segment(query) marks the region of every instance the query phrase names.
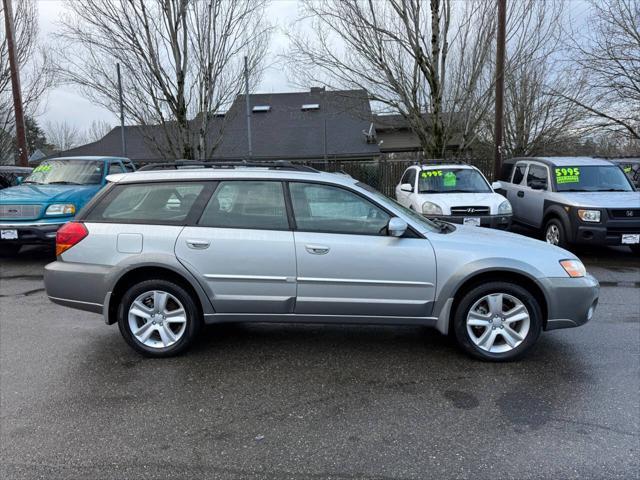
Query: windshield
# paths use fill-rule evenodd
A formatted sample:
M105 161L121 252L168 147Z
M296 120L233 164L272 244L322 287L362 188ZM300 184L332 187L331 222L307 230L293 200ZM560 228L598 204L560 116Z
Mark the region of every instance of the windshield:
M415 222L423 226L430 231L440 231L440 228L435 223L416 212L403 206L395 200L384 195L370 186L364 183L358 182L357 185L365 190L380 203L385 206L397 209L401 211Z
M448 168L436 170L422 170L419 177L418 188L418 193L488 193L492 191L488 183L477 170L468 168Z
M609 191L633 191L633 187L624 173L618 166L610 165L612 166L591 166L569 167L559 167L554 169L557 191L573 191L586 192Z
M102 179L103 165L103 161L67 160L51 160L42 162L25 180L23 183L30 184L39 184L43 185L60 184L81 185L100 184Z

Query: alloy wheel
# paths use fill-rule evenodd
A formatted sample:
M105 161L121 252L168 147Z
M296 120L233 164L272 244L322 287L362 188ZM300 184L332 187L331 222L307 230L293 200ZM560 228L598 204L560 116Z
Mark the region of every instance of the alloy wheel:
M173 345L180 340L186 331L187 321L187 313L181 302L173 295L167 292L159 290L152 290L139 295L131 304L128 314L128 322L131 333L136 340L147 347L160 349Z
M530 328L530 314L523 302L511 295L504 293L494 293L482 297L473 304L467 315L466 324L469 337L476 346L489 353L505 353L518 347L526 338Z
M545 237L546 238L546 242L553 245L559 245L560 241L560 231L557 225L552 224L548 226Z

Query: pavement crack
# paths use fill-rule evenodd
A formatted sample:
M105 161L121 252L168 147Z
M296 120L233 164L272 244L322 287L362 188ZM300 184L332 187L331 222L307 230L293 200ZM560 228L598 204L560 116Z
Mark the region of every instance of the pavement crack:
M0 294L0 298L7 298L25 296L30 296L37 293L44 292L46 288L41 288L33 289L28 291L14 294Z

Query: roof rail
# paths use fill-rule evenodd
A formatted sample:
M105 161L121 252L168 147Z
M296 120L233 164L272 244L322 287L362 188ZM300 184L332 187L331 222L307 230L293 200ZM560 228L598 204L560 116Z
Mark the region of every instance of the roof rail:
M248 161L244 160L234 161L205 161L183 160L178 160L173 162L155 163L148 164L137 170L140 171L170 170L189 169L196 169L205 168L224 169L254 167L271 169L276 170L287 170L311 172L317 173L320 171L306 165L296 164L291 162L282 160L270 161Z
M416 164L421 165L430 165L428 166L435 165L451 164L462 165L468 165L468 163L463 160L457 159L433 159L429 160L426 160L420 161Z

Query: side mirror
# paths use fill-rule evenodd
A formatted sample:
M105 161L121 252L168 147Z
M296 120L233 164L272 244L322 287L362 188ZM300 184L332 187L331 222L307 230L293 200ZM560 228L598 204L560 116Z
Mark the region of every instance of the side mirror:
M403 183L400 187L400 190L406 192L412 192L413 190L413 188L411 184L407 183Z
M496 181L492 183L491 186L493 190L497 190L502 189L502 185L500 181Z
M18 185L22 184L22 183L24 179L25 178L21 176L17 176L19 177L16 177L16 185Z
M387 230L389 236L397 237L401 237L407 231L408 225L404 220L398 217L391 217L388 223Z

